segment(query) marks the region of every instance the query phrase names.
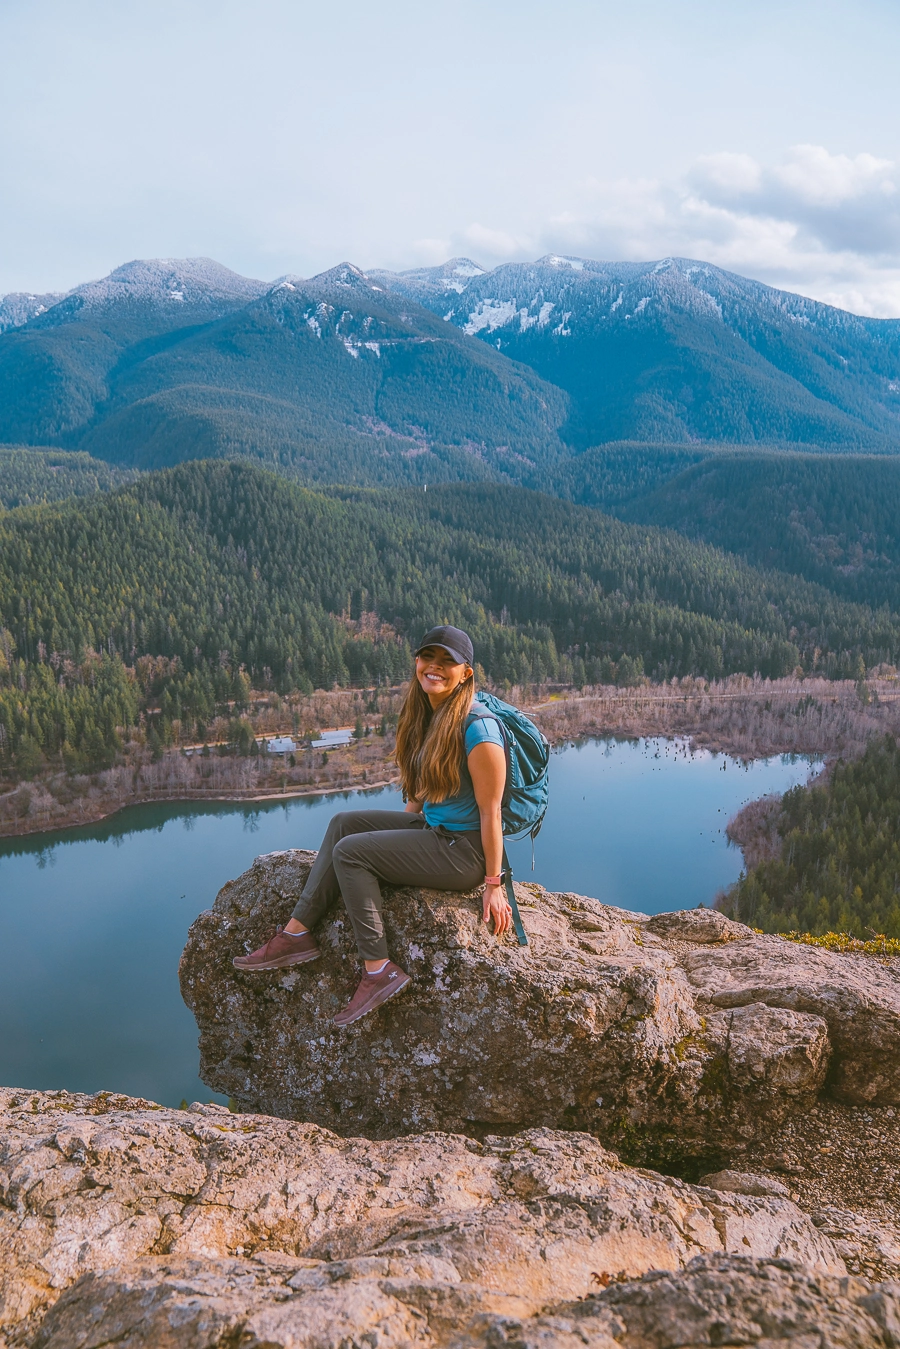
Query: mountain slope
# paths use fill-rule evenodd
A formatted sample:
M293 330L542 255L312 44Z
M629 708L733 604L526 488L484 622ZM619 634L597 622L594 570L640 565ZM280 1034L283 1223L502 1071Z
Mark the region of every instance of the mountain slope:
M900 658L900 616L841 601L821 587L776 572L762 573L741 560L669 533L630 524L517 487L494 484L454 484L425 491L348 488L314 492L248 464L206 460L151 474L124 488L0 514L0 774L31 774L45 760L108 766L117 755L117 727L134 722L139 706L156 709L162 735L172 718L201 738L217 707L246 700L249 685L283 691L345 684L398 682L407 676L415 640L436 621L455 621L472 631L478 662L496 680L636 681L644 670L658 678L743 671L779 676L802 664L832 676Z
M8 443L63 444L72 447L109 395L120 368L177 338L192 326L201 325L247 304L266 290L265 284L241 277L211 260L202 259L136 261L119 268L103 280L82 285L45 310L0 336L0 440Z
M615 264L549 257L530 265L509 264L488 272L466 258L401 274L363 273L346 263L308 281L289 276L272 286L238 276L208 259L136 261L44 308L42 297L10 297L10 315L27 318L0 336L0 441L81 449L111 462L151 468L200 457L250 456L308 480L391 484L493 478L544 487L587 502L596 494L596 463L578 458L587 448L626 440L707 450L724 443L891 453L900 448L900 321L863 319L701 264L673 258L654 264Z
M455 259L441 267L397 274L372 272L373 280L430 307L466 332L476 335L568 392L573 402L562 436L576 449L616 440L760 442L885 451L900 448L900 320L866 319L754 282L700 262L671 258L655 263L607 263L549 256L533 264L508 264L487 272L467 259Z
M133 472L112 467L81 453L33 448L0 446L0 513L23 506L45 504L75 496L82 497L109 490L133 480L137 475Z
M775 573L765 574L714 549L520 489L496 484L457 484L420 491L344 489L325 494L303 489L248 464L204 462L149 475L127 488L53 506L9 512L0 519L0 618L22 655L38 650L78 653L92 645L129 654L177 655L188 667L228 650L260 679L297 677L318 642L304 627L371 614L413 638L437 616L462 618L480 633L482 663L499 678L512 674L499 654L507 648L543 644L545 663L564 650L590 661L638 655L658 675L741 671L783 674L801 658L846 663L864 646L867 659L900 653L900 629L892 616L843 603L821 588Z
M314 480L427 481L506 475L531 479L563 452L556 431L566 415L566 395L424 309L373 284L346 263L308 282L286 280L247 304L245 295L203 292L196 298L179 276L183 297L173 309L172 285L147 297L119 294L104 283L89 294L75 294L21 331L0 339L0 401L6 401L5 435L25 438L10 406L25 407L9 394L11 370L30 371L43 390L45 416L33 419L32 432L113 462L153 469L191 458L240 454L261 458ZM55 403L54 376L66 361L80 364L81 384L73 376Z
M892 457L752 454L735 452L712 455L607 507L621 519L674 529L686 536L738 554L757 566L793 573L823 585L847 599L900 609L900 463Z
M23 325L32 319L37 317L64 298L63 292L38 295L20 292L6 294L0 297L0 334Z

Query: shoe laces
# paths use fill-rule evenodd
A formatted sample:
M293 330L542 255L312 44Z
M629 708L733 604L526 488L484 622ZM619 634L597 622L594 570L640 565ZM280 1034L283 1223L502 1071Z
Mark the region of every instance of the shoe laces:
M276 932L267 940L264 953L264 957L267 957L269 953L269 949L271 945L275 940L283 931L283 925L279 925L276 929Z

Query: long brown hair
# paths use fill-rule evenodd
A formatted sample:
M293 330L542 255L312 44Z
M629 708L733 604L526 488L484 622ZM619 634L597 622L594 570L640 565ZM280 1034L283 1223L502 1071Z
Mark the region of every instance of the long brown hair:
M394 757L400 768L402 789L407 798L417 801L441 802L457 794L461 786L460 771L464 753L464 728L474 697L474 673L460 683L451 695L435 711L414 673L406 692L399 716Z

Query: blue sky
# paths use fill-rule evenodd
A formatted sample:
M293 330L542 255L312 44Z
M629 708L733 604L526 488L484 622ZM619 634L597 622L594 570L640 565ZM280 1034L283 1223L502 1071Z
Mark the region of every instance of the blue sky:
M207 255L252 276L310 275L341 260L400 269L465 253L485 265L558 251L600 258L695 257L865 313L900 316L900 123L897 87L900 9L894 0L753 0L590 0L455 0L309 3L305 0L0 0L0 291L65 289L135 257Z

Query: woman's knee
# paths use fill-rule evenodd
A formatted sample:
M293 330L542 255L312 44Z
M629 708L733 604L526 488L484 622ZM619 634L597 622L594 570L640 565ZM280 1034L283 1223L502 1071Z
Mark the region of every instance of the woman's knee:
M325 838L334 845L342 838L355 832L355 818L358 812L348 811L342 811L335 814L331 819L327 828Z
M362 834L351 834L338 839L333 848L332 853L333 861L338 865L358 862L361 846L366 836Z

